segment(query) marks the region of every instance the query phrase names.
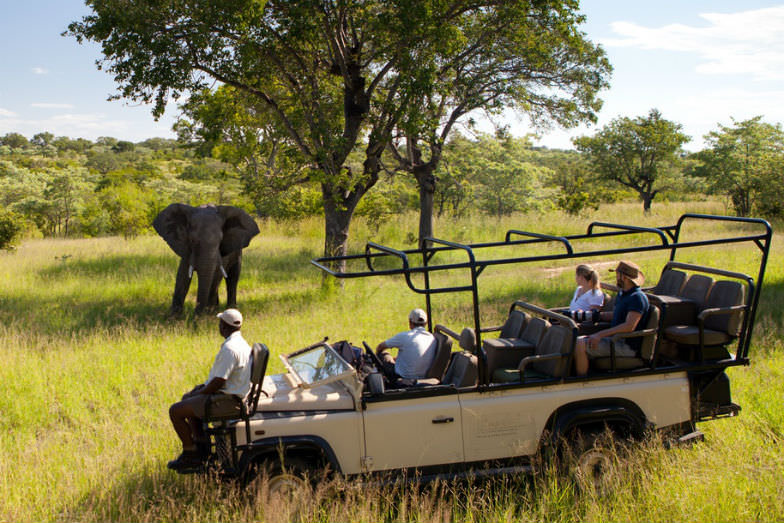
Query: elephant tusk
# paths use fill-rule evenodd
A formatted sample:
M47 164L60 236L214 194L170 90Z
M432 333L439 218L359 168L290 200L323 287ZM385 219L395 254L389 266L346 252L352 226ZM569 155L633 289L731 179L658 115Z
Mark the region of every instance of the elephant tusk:
M188 271L188 277L191 278L192 278L193 272L194 270L193 265L190 265Z
M227 273L225 269L221 264L220 266L220 270L223 276L223 277L227 279L228 277Z

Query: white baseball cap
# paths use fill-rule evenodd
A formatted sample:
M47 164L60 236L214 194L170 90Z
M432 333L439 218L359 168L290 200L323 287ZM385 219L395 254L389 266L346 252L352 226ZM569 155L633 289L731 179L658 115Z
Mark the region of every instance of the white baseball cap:
M416 308L411 311L409 315L409 319L413 324L418 325L423 325L427 323L427 316L424 310L420 309L421 308Z
M227 309L221 313L216 316L229 325L236 327L241 327L243 320L243 318L240 312L236 309L231 308Z

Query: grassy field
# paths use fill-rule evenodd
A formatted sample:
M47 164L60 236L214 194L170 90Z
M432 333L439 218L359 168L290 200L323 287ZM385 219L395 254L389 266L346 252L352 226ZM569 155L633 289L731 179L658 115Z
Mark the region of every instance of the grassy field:
M707 441L692 448L666 451L654 440L623 453L607 494L579 493L572 482L553 473L488 481L435 484L426 488L367 487L356 483L323 486L294 506L267 498L263 481L244 491L209 477L182 477L167 471L164 464L178 453L178 443L168 421L167 407L194 384L203 381L220 340L213 318L170 320L166 316L178 260L158 236L131 239L29 240L14 253L0 253L0 521L761 521L784 519L784 437L782 315L784 276L781 237L774 241L751 352L752 366L730 370L735 402L744 408L739 418L700 424ZM262 232L246 251L238 301L247 321L243 331L249 340L266 342L276 356L326 337L374 344L404 327L407 310L425 303L396 277L346 281L342 288L327 290L309 260L319 255L323 244L321 220L261 224ZM673 224L679 214L686 211L725 213L721 206L710 203L655 205L653 215L642 216L639 204L605 207L600 214L578 219L554 213L546 216L521 215L498 220L441 221L435 225L439 236L460 241L498 240L510 228L559 234L582 232L591 219L655 226ZM522 298L548 307L566 302L573 289L572 265L530 269L488 269L480 281L484 323L498 322L513 299ZM377 231L358 221L352 232L351 250L359 251L368 239L408 249L418 219L413 215L387 221ZM683 259L755 274L757 249L722 248L700 252ZM438 296L433 302L435 321L459 328L469 323L469 296ZM654 280L667 255L660 253L634 257ZM707 231L697 227L688 233L698 237ZM194 283L186 309L193 310ZM460 278L461 274L446 274L443 281ZM282 368L275 356L270 371Z

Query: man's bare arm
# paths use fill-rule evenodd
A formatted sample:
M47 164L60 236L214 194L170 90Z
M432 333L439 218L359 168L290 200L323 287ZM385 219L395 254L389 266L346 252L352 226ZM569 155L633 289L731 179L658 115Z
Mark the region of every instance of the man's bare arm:
M215 377L201 389L197 392L200 394L208 394L206 395L214 394L220 391L224 387L226 380L219 377Z

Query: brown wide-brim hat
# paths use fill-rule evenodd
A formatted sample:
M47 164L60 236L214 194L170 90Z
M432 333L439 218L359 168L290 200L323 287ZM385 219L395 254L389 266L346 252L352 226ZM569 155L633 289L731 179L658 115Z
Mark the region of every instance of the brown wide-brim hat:
M640 268L635 263L627 261L620 261L618 265L615 269L610 269L610 271L618 272L631 279L637 286L641 286L645 280L644 276Z

